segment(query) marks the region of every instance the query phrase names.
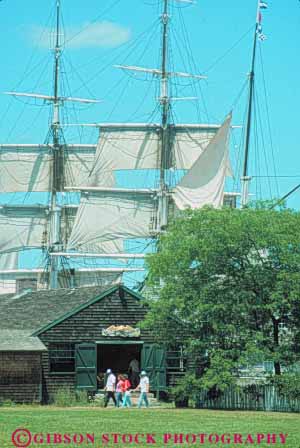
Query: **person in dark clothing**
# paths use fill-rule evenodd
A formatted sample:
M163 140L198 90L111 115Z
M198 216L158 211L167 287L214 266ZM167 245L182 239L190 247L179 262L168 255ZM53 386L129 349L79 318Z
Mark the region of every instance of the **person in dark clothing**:
M99 372L97 376L97 389L102 390L100 389L104 389L106 382L105 374L101 372Z
M128 371L131 384L133 388L137 387L137 386L139 383L139 361L135 358L133 358L130 362Z

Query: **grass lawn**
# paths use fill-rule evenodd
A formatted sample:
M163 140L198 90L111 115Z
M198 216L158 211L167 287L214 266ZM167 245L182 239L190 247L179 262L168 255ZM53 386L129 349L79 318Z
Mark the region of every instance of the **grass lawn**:
M79 434L94 433L95 443L88 443L90 447L112 446L117 447L133 446L144 447L150 446L163 447L211 446L224 447L247 446L251 447L284 446L291 448L300 448L300 414L273 413L200 410L189 409L183 410L170 408L150 409L139 409L66 408L17 406L9 408L0 407L0 448L12 447L11 435L18 428L26 428L32 433L58 433ZM174 439L165 444L163 438L165 433L176 434L180 433L187 434L216 433L220 435L238 433L243 435L243 443L208 443L201 443L199 437L196 443L174 443ZM109 434L110 440L112 433L128 434L145 433L155 434L156 444L113 443L104 444L102 440L102 434ZM279 438L277 443L273 444L255 442L245 444L246 434L252 434L255 438L257 433L268 434L277 434L281 433L288 434L286 445L281 444ZM55 444L52 439L50 443L33 443L29 446L52 446L87 446L86 440L81 444L69 443Z

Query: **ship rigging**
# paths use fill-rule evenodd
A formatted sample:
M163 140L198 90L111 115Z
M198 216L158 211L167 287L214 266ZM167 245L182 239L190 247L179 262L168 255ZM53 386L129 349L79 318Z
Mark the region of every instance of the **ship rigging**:
M195 97L177 97L170 94L170 79L185 78L199 82L207 77L201 74L176 71L171 70L168 58L170 3L192 3L187 0L163 0L160 19L161 31L161 57L159 69L119 64L115 67L129 73L142 73L159 79L160 90L158 100L160 111L160 121L156 123L107 123L85 124L99 129L98 144L70 144L65 142L63 130L66 124L61 122L61 106L67 103L93 104L100 100L64 96L60 92L60 78L62 49L60 24L61 10L61 0L56 0L56 18L54 60L54 83L52 95L36 93L6 92L14 96L51 102L53 110L49 141L42 145L1 145L0 158L1 192L48 192L50 199L48 206L21 206L5 205L0 208L2 232L0 242L0 253L5 261L6 270L1 271L2 277L26 273L18 265L18 252L32 248L42 248L46 256L46 268L31 270L32 274L42 276L41 287L58 288L61 284L61 277L67 270L69 274L69 287L83 285L87 270L101 276L102 281L119 281L122 273L143 270L143 266L125 263L144 259L144 253L127 252L127 242L139 239L155 240L160 233L164 231L173 215L188 207L198 208L208 204L218 207L223 204L225 180L232 172L229 160L229 135L231 127L231 113L227 116L223 124L175 123L171 114L172 102L195 100ZM119 187L117 179L118 172L123 170L136 171L141 170L159 172L158 184L153 188ZM255 56L258 27L258 18L256 22L251 74L249 78L250 86L244 167L242 181L243 187L242 204L246 205L249 180L247 166L250 139L253 93ZM85 258L118 260L123 264L119 267L95 267L84 270L72 267L71 261L80 257ZM61 196L73 192L80 192L80 204L62 204ZM175 184L171 184L169 173L176 171L183 172Z

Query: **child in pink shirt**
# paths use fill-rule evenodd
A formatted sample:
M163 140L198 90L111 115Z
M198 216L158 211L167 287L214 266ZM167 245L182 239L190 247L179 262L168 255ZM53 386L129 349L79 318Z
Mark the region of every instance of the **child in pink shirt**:
M131 398L130 392L131 386L130 380L129 382L127 375L125 376L124 374L124 389L123 402L122 407L132 407Z
M122 375L118 375L118 381L116 387L116 396L117 408L118 406L119 408L123 401L123 396L125 384L124 378Z

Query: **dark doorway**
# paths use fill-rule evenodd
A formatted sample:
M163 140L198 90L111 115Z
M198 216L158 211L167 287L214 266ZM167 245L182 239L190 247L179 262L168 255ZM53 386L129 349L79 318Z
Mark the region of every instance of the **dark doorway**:
M140 365L141 359L141 354L142 344L97 344L97 365L98 373L105 373L108 368L112 369L115 374L127 374L129 369L129 363L135 358L137 359Z

